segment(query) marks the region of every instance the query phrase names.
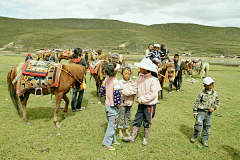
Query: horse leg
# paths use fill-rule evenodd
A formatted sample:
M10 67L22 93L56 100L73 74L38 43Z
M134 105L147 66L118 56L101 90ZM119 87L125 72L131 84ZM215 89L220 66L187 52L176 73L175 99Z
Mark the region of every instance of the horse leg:
M97 88L99 95L99 99L98 104L101 104L101 94L100 93L101 83L98 84L98 90Z
M63 114L64 119L66 117L68 109L69 101L69 99L66 95L65 93L63 96L63 98L65 102L65 106L62 116Z
M164 79L161 79L160 82L162 88L161 93L161 97L164 101L165 98L163 96L163 85Z
M168 90L170 94L172 91L172 83L170 81L169 86L169 90Z
M60 107L60 104L63 97L63 93L59 93L55 94L55 104L54 119L53 120L57 128L61 128L61 125L58 121L58 115Z
M24 95L20 97L21 102L23 110L22 111L23 115L23 119L25 122L25 123L29 125L30 123L27 118L26 111L26 109L27 101L29 97L29 93L27 92L25 93L24 94Z

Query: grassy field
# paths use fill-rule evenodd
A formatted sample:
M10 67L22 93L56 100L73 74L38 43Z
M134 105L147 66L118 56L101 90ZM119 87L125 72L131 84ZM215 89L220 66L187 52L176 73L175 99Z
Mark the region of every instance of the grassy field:
M141 54L143 55L149 43L167 43L168 48L172 54L189 52L193 55L202 56L210 56L218 54L233 55L238 55L240 47L239 43L240 39L240 28L228 27L215 27L192 24L170 23L172 24L158 24L149 26L112 20L92 19L41 19L37 20L17 19L2 17L0 17L0 28L1 32L0 39L0 47L11 42L14 42L14 46L10 48L7 48L7 50L19 52L33 52L37 49L42 48L59 48L66 49L73 48L77 46L81 46L85 50L102 48L104 52L114 51L113 48L117 49L119 45L128 42L130 44L125 48L116 52L123 53L127 52ZM23 44L24 48L20 48Z
M0 60L0 120L1 124L0 131L0 159L207 159L211 160L216 159L240 159L240 117L239 104L240 86L239 82L240 76L239 71L239 67L230 67L218 65L211 65L209 75L216 79L215 88L220 97L220 108L213 112L213 118L210 138L208 148L198 148L198 145L202 146L200 140L193 144L189 142L193 132L194 120L192 110L192 105L196 97L197 93L203 89L202 80L197 76L193 76L199 83L191 83L187 82L187 77L183 77L183 84L180 92L175 91L170 94L167 92L168 84L164 84L163 89L166 100L161 100L161 104L157 104L157 108L152 127L150 131L147 146L142 146L143 129L142 127L135 143L127 143L123 142L117 137L121 145L116 147L116 151L107 151L102 148L102 142L107 125L107 121L104 109L104 98L101 105L97 104L96 90L94 81L89 83L89 72L87 75L87 88L83 98L83 105L87 109L79 112L73 112L69 111L66 118L58 117L63 127L59 129L55 127L53 121L54 103L49 104L50 96L37 97L31 95L27 105L27 114L31 124L29 125L24 124L22 117L18 115L10 99L7 89L7 84L6 79L8 70L24 60L24 57L13 57L3 56ZM137 104L134 103L132 111L132 120L137 110ZM137 76L135 68L132 75ZM73 96L69 92L67 97ZM116 75L120 79L121 75Z

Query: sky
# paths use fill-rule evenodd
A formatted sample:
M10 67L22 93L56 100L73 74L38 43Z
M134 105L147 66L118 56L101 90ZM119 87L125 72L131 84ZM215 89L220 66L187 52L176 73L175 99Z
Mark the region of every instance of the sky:
M222 27L236 27L240 28L240 0L0 0L0 16L13 18L28 19L74 18L81 19L103 19L118 20L126 22L148 25L156 24L177 23L191 23L209 26Z

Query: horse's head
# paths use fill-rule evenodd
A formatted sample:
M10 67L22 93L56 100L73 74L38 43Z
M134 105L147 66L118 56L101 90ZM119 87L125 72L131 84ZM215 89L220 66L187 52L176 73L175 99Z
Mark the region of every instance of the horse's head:
M170 63L166 63L167 70L168 74L169 83L173 83L175 78L175 71L173 63L169 62Z
M192 75L192 69L193 65L191 61L186 61L185 64L185 69L183 69L187 71L189 75Z

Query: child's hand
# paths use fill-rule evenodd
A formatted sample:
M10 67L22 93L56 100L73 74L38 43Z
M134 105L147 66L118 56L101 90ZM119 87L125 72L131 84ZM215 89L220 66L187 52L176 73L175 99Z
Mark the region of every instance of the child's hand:
M138 103L139 103L137 99L135 102Z
M194 114L194 118L197 119L198 115L199 114Z
M213 107L208 111L213 112L214 110L214 108Z

